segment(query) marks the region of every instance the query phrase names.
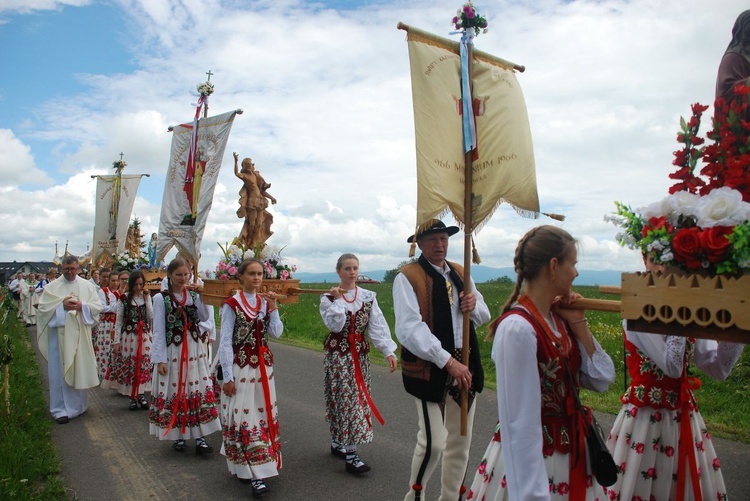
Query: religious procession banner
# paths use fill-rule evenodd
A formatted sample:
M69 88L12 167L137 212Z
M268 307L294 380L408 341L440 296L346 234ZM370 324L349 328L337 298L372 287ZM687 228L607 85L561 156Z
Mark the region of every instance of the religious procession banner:
M140 181L143 175L115 175L97 176L95 223L93 235L93 244L91 252L91 263L98 268L111 265L113 261L112 254L118 254L124 251L130 218Z
M461 65L458 43L410 27L407 36L411 69L417 157L417 226L423 225L432 219L451 212L460 225L465 223L464 210L465 163L461 97ZM473 154L473 170L471 228L463 228L469 234L482 227L501 203L506 202L522 215L536 217L539 211L534 158L530 129L524 98L512 67L487 54L474 50L473 65L473 111L477 137L477 146Z
M185 124L174 127L172 140L170 161L165 184L161 212L156 255L156 262L163 260L170 249L176 245L181 253L191 257L194 262L198 262L200 246L213 199L213 195L228 138L237 110L219 115L198 120L196 132L193 123Z

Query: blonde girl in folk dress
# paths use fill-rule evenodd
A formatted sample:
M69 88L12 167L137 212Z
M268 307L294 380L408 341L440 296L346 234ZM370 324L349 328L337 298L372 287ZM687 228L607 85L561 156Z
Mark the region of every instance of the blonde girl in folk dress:
M268 349L268 336L279 338L283 331L274 292L259 295L263 274L263 265L259 259L246 259L238 266L238 277L242 290L224 302L220 310L221 328L219 355L223 378L222 414L223 430L223 441L222 452L226 457L228 470L242 481L251 484L254 496L261 496L270 490L262 479L277 475L281 465L281 458L278 413L272 352Z
M589 471L583 424L590 411L576 412L575 396L579 385L600 392L606 391L616 375L613 362L594 338L588 327L583 311L558 307L581 297L571 291L571 284L578 274L576 269L577 251L575 241L565 230L546 225L532 229L520 241L515 252L514 265L517 276L515 288L502 310L502 316L491 325L491 333L494 337L491 355L496 365L499 424L478 468L466 500L606 500L603 489Z
M337 261L336 269L341 281L340 285L321 297L320 313L325 325L330 331L325 341L324 376L324 387L326 403L326 418L331 432L331 453L345 459L345 471L357 475L372 469L360 459L357 453L357 445L371 442L373 438L373 416L383 425L383 420L370 396L370 374L369 345L365 331L375 347L386 357L391 373L398 367L395 352L397 345L392 339L389 327L378 305L375 293L357 286L356 282L359 272L359 260L354 254L343 254Z
M113 350L117 372L114 378L120 394L130 397L129 409L149 409L149 403L145 396L145 392L151 392L151 379L152 375L151 356L153 316L152 300L147 290L144 290L145 278L140 270L132 271L128 280L128 292L120 297L115 330L115 336Z
M161 440L174 440L173 448L180 453L186 449L186 439L196 438L195 450L198 455L210 454L214 450L205 440L205 436L221 429L213 381L209 374L209 363L198 326L199 322L207 320L209 313L195 289L195 284L189 284L190 270L186 262L179 258L171 261L167 268L169 286L167 290L158 292L153 299L154 324L151 360L154 365L152 380L152 391L149 414L150 432Z
M688 367L692 361L704 374L719 380L726 379L742 354L745 344L630 331L625 330L626 361L631 380L629 387L621 398L623 404L610 433L607 444L620 471L617 482L607 490L608 498L620 500L640 499L675 500L727 500L727 495L719 461L709 434L697 406L692 390L700 388L700 379L688 375ZM653 256L648 255L643 257L647 270L654 273L664 271L664 267L653 262Z

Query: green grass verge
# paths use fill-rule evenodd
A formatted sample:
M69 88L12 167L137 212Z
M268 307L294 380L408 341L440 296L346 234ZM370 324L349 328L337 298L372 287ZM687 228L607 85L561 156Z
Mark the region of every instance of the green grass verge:
M691 371L702 379L703 387L695 392L700 410L710 432L718 437L750 443L750 351L746 350L726 381L717 381L701 373L694 366ZM599 393L583 390L581 396L582 402L598 411L615 414L619 411L624 379L623 342L620 316L612 313L589 311L587 315L592 331L602 346L613 359L616 369L616 379L607 393ZM318 312L319 296L314 294L301 294L298 303L282 306L281 309L285 332L278 342L300 346L311 349L321 350L327 331L323 325ZM493 315L497 314L512 290L512 286L490 283L477 285ZM394 332L394 319L392 293L392 283L380 283L365 286L377 293L378 302L388 322L392 332ZM495 374L494 365L490 358L491 344L483 340L488 332L483 326L478 333L488 389L495 389ZM613 299L597 291L599 287L584 286L573 288L585 297L593 298ZM375 350L370 353L374 363L386 364L381 354ZM318 289L327 288L332 284L310 284L301 284L302 288Z
M0 500L58 500L66 498L64 485L59 475L60 465L51 437L51 421L42 387L41 379L34 351L25 328L13 317L12 311L5 324L0 325L0 335L9 334L13 350L13 359L9 366L10 413L6 414L4 396L0 408ZM4 379L4 366L0 371L0 378Z

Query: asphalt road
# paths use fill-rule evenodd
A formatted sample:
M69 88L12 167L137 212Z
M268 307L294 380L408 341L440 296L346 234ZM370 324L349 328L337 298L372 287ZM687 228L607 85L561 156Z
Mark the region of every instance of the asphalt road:
M263 498L269 500L358 500L389 501L402 499L407 492L410 462L417 434L415 402L403 389L399 372L391 374L383 366L372 366L373 397L386 422L385 426L376 425L374 442L360 447L360 456L372 467L372 471L359 477L346 473L343 460L330 455L330 440L324 416L322 353L273 343L282 439L283 466L280 475L266 480L271 491ZM218 432L206 438L217 452L207 458L195 455L192 442L184 453L172 451L171 443L149 435L147 410L128 411L129 399L109 390L96 388L89 391L89 411L65 425L53 425L52 436L62 462L62 474L71 500L157 500L180 499L225 501L251 498L251 489L228 473L225 459L219 453L221 437ZM750 477L747 464L750 459L750 445L714 438L715 446L722 466L730 500L750 499ZM479 396L469 467L469 483L491 436L497 418L496 397L494 391L486 391ZM426 500L437 500L439 485L438 469L426 489ZM611 426L614 415L597 414L603 429ZM41 366L45 391L47 387L45 361ZM30 327L29 331L35 341L35 329Z

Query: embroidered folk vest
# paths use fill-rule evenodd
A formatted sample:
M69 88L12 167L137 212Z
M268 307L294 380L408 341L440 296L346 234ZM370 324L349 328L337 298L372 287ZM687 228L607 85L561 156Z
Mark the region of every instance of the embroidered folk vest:
M242 368L248 365L254 368L259 367L261 347L268 347L266 334L269 320L267 315L252 318L248 316L235 298L231 297L224 302L235 312L235 321L232 340L234 358L233 363ZM264 362L266 366L273 367L273 355L267 348L264 352Z
M638 407L649 407L657 409L662 408L672 410L681 408L680 395L684 380L687 376L685 369L689 364L694 352L694 338L688 338L686 342L683 366L683 375L679 378L672 378L665 375L662 370L658 368L654 362L637 348L634 344L627 340L625 344L627 354L626 359L628 372L631 378L631 382L627 391L621 398L622 403L630 403ZM690 401L694 402L691 391ZM694 404L691 404L691 409L695 410Z
M561 353L552 343L539 324L535 319L531 320L531 315L524 310L513 309L504 314L503 319L509 315L518 314L527 319L534 329L537 342L537 367L540 381L541 403L541 415L543 438L543 453L545 457L552 455L554 451L565 454L570 453L572 449L573 428L575 424L575 401L572 391L578 392L578 374L582 361L578 343L572 338L571 349L566 358L567 364L572 374L575 387L571 388L567 370L561 359Z
M353 326L355 347L357 353L369 353L369 343L365 334L373 304L373 301L365 302L353 315L347 311L346 318L343 328L338 332L329 332L324 342L324 347L328 352L336 353L341 356L351 352L349 337Z
M128 296L124 295L121 299L124 305L122 323L122 329L128 333L133 334L137 332L137 326L140 321L147 322L147 313L146 304L140 305L134 305L129 302Z
M179 345L183 342L184 327L182 310L184 310L187 321L187 331L192 338L197 342L199 340L204 341L207 337L207 333L201 334L198 325L200 321L195 304L197 300L197 294L193 291L189 291L193 301L193 305L178 306L174 304L168 291L162 291L158 293L163 295L165 311L165 327L166 343L168 347L171 344Z
M451 307L444 277L433 268L424 256L420 255L418 261L402 267L400 271L407 278L417 297L423 322L425 322L434 336L440 340L442 347L460 361L460 350L455 350ZM420 399L433 402L442 402L446 394L448 379L448 371L432 363L421 359L402 346L401 351L402 379L405 389L410 394ZM472 374L472 391L478 393L483 390L484 376L475 329L472 321L470 328L470 341L469 368ZM455 263L447 262L450 269L451 279L459 294L463 289L463 268Z

